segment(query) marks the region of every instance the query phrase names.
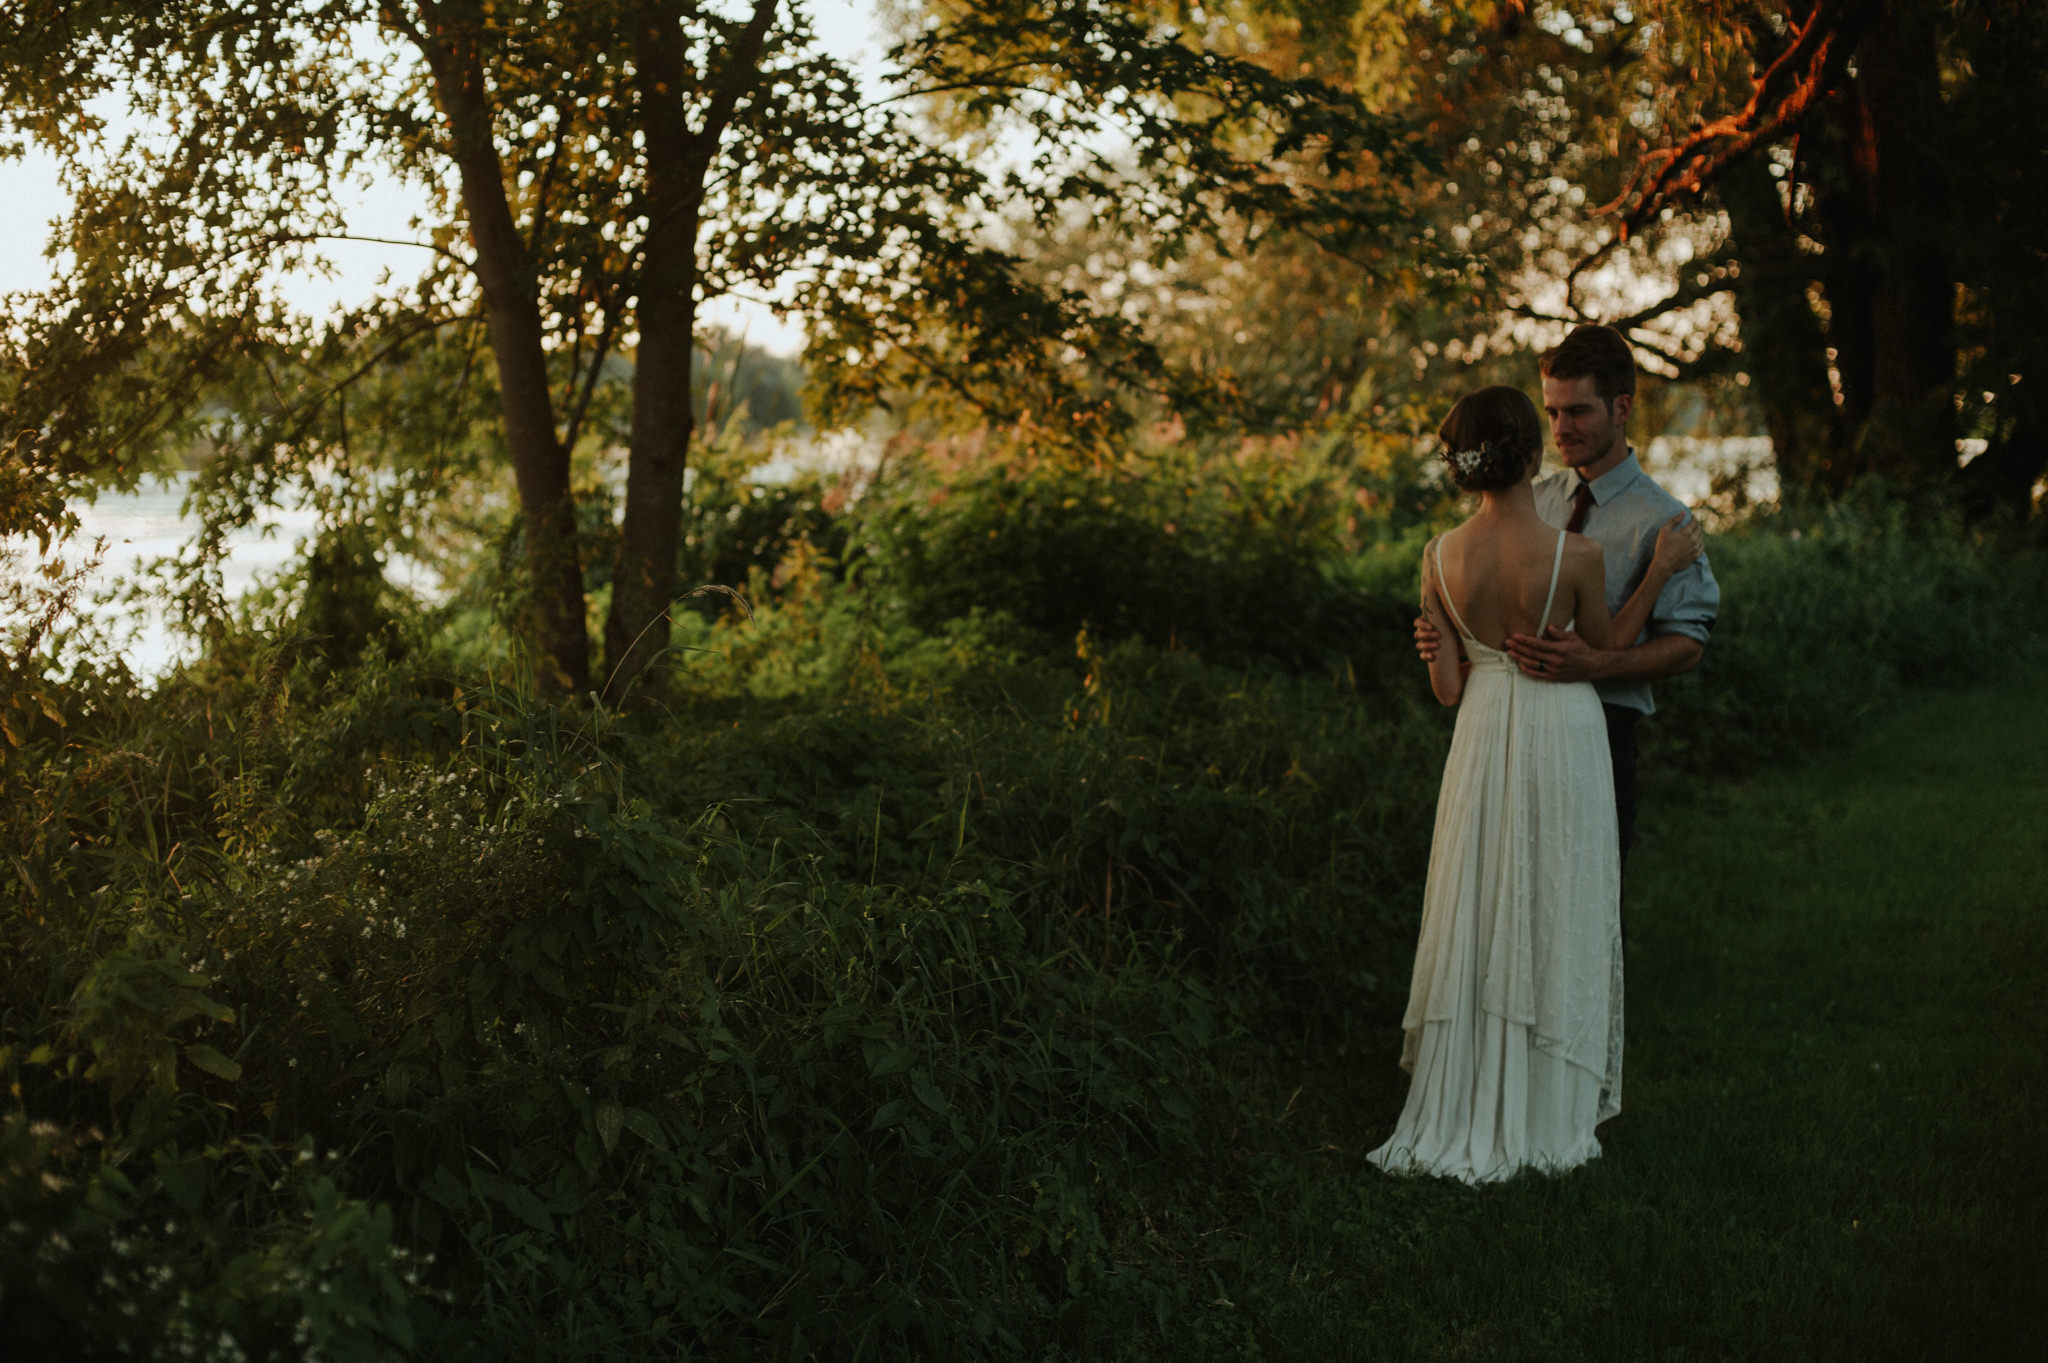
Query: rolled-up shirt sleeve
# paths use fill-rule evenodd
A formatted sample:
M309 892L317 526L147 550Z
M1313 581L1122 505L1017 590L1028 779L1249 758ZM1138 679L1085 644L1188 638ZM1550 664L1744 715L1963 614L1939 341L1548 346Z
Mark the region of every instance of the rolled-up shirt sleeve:
M1674 576L1661 591L1653 608L1646 632L1650 638L1677 633L1692 638L1703 645L1707 643L1718 614L1720 591L1708 560L1703 557Z

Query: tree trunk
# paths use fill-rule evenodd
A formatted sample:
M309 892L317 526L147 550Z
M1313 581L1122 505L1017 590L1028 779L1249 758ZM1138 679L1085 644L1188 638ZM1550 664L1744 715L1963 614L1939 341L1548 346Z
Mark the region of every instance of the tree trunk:
M1881 226L1873 328L1874 406L1863 440L1865 463L1907 482L1952 477L1956 467L1954 389L1956 370L1954 319L1956 282L1948 235L1951 225L1948 173L1938 140L1944 122L1935 27L1921 0L1891 0L1860 46L1858 80L1875 140L1870 192Z
M449 128L499 382L505 436L521 506L528 593L521 611L521 629L536 646L538 676L545 687L579 693L589 688L589 649L568 456L556 433L534 269L509 208L475 28L444 17L446 6L427 12L423 46L438 101Z
M681 500L694 419L692 402L696 253L702 180L691 176L693 138L681 102L685 60L678 21L668 4L655 4L636 15L635 53L646 161L645 211L649 222L638 283L637 348L624 510L605 634L608 699L617 699L668 642L680 532Z
M2048 460L2048 337L2041 321L2048 313L2048 177L2042 174L2042 147L2048 147L2048 102L2042 99L2042 73L2048 70L2048 10L2025 0L2000 0L1978 7L1983 22L1957 26L1956 63L1971 73L1950 101L1951 145L1968 150L1955 158L1958 274L1969 282L1972 307L1959 311L1960 349L1973 355L1972 371L1961 386L1993 393L1989 407L1978 413L1990 446L1960 472L1964 501L1971 514L2032 513Z
M1843 391L1842 415L1851 446L1828 480L1838 486L1866 474L1880 474L1909 484L1947 475L1955 468L1953 389L1955 374L1954 305L1955 273L1946 236L1950 226L1948 178L1937 140L1943 119L1933 25L1910 0L1890 0L1856 47L1855 74L1835 96L1807 143L1809 172L1826 252L1823 283L1831 310L1827 333Z
M605 632L607 700L617 700L668 643L679 544L684 477L695 421L692 403L697 237L706 179L738 100L754 81L765 36L776 10L776 0L759 0L746 26L737 36L698 130L690 130L681 98L686 72L678 6L667 0L646 5L635 17L636 82L645 141L647 235L638 285L637 349L625 503Z
M1744 367L1765 415L1781 485L1789 489L1825 486L1843 451L1842 430L1827 372L1822 327L1807 299L1807 285L1816 273L1814 260L1801 250L1765 157L1752 156L1727 169L1716 185L1728 217L1740 268L1733 287L1740 320Z
M1874 139L1853 84L1836 90L1800 142L1800 174L1813 196L1817 232L1824 247L1820 269L1827 312L1823 359L1832 364L1840 398L1838 416L1841 435L1815 481L1830 492L1840 492L1860 473L1860 439L1875 403L1874 312L1877 287L1873 240L1878 229L1858 165L1873 154Z

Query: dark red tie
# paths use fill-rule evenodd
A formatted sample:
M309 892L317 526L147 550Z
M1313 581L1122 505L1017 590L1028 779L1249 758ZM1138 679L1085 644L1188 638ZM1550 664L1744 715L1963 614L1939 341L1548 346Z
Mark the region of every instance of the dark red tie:
M1574 491L1572 509L1565 528L1568 533L1578 533L1582 530L1594 500L1589 483L1582 480Z

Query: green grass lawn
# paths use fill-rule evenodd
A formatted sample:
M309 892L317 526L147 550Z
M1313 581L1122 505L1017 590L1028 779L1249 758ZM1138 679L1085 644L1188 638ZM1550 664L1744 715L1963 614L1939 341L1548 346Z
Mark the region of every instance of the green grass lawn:
M1285 1124L1301 1144L1245 1157L1245 1178L1208 1208L1189 1208L1183 1243L1192 1302L1160 1332L1128 1322L1078 1352L1183 1359L2048 1359L2048 970L2048 723L2024 672L2009 685L1922 698L1875 724L1854 750L1730 786L1651 793L1626 895L1628 1044L1624 1115L1607 1130L1605 1157L1570 1176L1481 1189L1381 1177L1362 1157L1391 1128L1402 1094L1392 1033L1383 1051L1318 1073Z

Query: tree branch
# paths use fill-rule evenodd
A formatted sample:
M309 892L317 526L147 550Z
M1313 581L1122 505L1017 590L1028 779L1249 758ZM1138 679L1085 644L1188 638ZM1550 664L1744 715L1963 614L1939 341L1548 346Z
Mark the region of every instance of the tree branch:
M280 417L302 412L317 412L329 399L338 395L361 379L386 358L416 337L452 323L479 320L476 313L424 318L404 330L380 347L358 366L310 398L285 408L280 413Z
M250 247L242 248L242 252L261 246L278 245L295 242L339 241L410 247L430 251L447 259L472 272L475 268L473 261L446 247L435 243L344 233L303 233L271 236Z
M1799 121L1818 94L1832 81L1873 7L1869 0L1814 0L1803 23L1793 19L1793 38L1761 74L1752 78L1752 94L1742 110L1701 125L1678 144L1644 154L1620 195L1594 212L1616 217L1619 241L1681 197L1700 195L1726 168Z
M778 0L756 0L754 11L733 46L719 83L706 107L702 125L696 135L699 162L707 167L715 152L717 142L733 118L739 100L757 73L760 55L777 10Z
M605 320L595 345L589 367L569 420L563 442L563 448L573 456L581 428L617 330L621 310L615 308L600 295L600 302Z

